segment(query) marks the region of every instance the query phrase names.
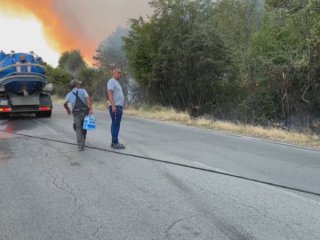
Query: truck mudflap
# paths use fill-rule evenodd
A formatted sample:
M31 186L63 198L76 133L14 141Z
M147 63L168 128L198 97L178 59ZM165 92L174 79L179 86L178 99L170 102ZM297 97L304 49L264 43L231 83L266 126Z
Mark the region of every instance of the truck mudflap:
M51 117L52 113L53 105L51 96L47 94L44 94L40 95L40 103L39 110L36 114L36 116L42 118L42 117L47 118Z

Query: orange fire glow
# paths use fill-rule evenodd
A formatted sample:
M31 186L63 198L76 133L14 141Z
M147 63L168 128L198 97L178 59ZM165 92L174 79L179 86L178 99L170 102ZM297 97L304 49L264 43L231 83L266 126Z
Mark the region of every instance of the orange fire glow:
M65 16L61 16L58 11L55 10L57 6L53 4L55 0L16 0L12 1L4 0L0 0L1 8L6 10L14 14L24 17L30 15L30 14L34 16L41 22L46 39L50 46L57 51L61 52L73 49L79 49L83 55L87 63L92 63L92 56L94 55L95 49L99 43L93 38L86 36L87 35L77 23L77 21L69 21L67 25L65 21Z

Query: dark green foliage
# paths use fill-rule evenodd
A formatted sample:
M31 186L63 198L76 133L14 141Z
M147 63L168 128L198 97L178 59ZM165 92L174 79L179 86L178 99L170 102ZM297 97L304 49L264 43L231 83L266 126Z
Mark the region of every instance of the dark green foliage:
M107 79L110 78L110 75L101 70L92 68L85 68L80 72L79 76L79 80L83 82L83 86L88 92L94 101L101 101L105 99L106 95L106 89Z
M319 105L320 25L320 6L318 0L295 0L291 1L281 0L221 0L217 1L201 0L154 0L149 2L155 11L147 21L141 18L131 20L131 30L125 40L125 50L131 70L141 87L148 93L152 101L158 103L192 111L195 106L203 113L212 113L218 118L238 120L246 122L265 124L269 122L281 122L288 127L295 126L308 128L313 119L320 115Z
M169 106L188 111L194 116L201 114L211 114L216 118L256 124L281 124L286 127L309 128L311 123L320 116L320 0L198 0L152 0L150 4L154 12L147 19L139 18L130 20L130 30L119 28L98 46L95 58L97 69L88 68L84 62L79 51L75 50L63 53L59 62L59 68L55 69L49 68L49 80L60 86L67 86L71 77L78 77L89 90L96 100L104 98L106 81L110 76L112 68L121 67L125 74L122 82L129 100L142 91L145 101ZM140 89L134 84L131 75L136 79Z
M86 68L86 64L79 50L73 50L69 51L63 52L59 60L58 65L59 68L70 74L74 77L78 77L80 72L82 71L82 69Z
M68 73L62 69L60 68L54 68L49 65L46 66L47 72L48 81L53 84L54 94L60 96L64 96L69 90L69 84L73 77Z
M157 103L176 107L185 110L191 110L195 107L201 107L201 111L205 112L205 107L210 106L215 103L220 87L224 81L228 81L233 73L232 63L223 42L211 23L211 17L207 12L209 8L203 6L210 1L195 1L173 0L171 1L152 1L151 5L155 8L154 13L149 22L145 22L143 19L131 20L131 30L128 37L125 38L125 50L127 54L131 68L135 77L142 87L149 92L151 100Z
M52 66L46 64L48 81L53 84L54 94L60 97L64 97L70 90L70 82L74 77L83 82L82 86L86 89L93 100L98 101L105 99L106 83L107 79L110 78L110 74L98 69L92 68L86 65L80 52L75 50L62 53L59 62L59 66L56 68L50 67Z
M268 93L272 96L276 96L279 102L267 103L278 110L278 119L283 120L286 126L295 125L309 128L312 118L317 116L319 111L319 99L316 95L319 91L319 59L317 56L316 42L310 41L315 24L315 22L309 10L311 6L306 3L309 1L268 1L267 10L265 13L264 26L257 36L253 39L252 58L257 74L257 81L264 89L268 89Z

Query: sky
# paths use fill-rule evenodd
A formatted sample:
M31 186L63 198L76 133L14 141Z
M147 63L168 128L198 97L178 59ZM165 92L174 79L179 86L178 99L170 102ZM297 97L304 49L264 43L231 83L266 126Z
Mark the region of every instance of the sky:
M79 49L88 63L92 63L92 58L98 45L118 27L127 27L129 18L137 18L140 16L147 16L151 11L147 0L0 0L0 49L8 53L12 50L16 52L26 52L33 51L40 56L51 65L56 66L61 52L73 49Z

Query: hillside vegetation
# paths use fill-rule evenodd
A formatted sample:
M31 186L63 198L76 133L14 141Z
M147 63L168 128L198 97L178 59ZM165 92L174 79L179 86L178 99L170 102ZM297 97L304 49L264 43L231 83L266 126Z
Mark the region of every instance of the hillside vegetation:
M124 87L128 104L141 105L159 105L186 112L193 117L206 115L214 119L266 126L278 126L285 129L307 130L318 132L317 123L320 116L320 68L320 6L318 0L295 0L291 1L279 0L221 0L217 1L201 0L152 0L150 4L154 12L147 18L130 19L130 29L119 28L99 45L94 57L96 64L94 68L86 66L78 50L72 50L61 55L58 68L49 68L50 79L56 86L56 93L63 95L70 78L76 77L82 80L96 102L104 98L105 84L110 75L111 69L118 65L125 73L122 83Z

